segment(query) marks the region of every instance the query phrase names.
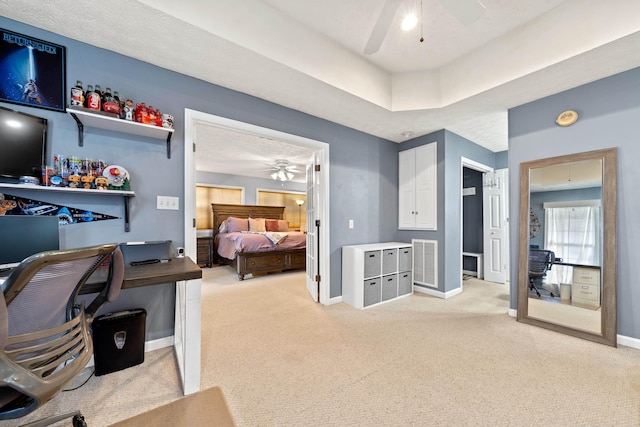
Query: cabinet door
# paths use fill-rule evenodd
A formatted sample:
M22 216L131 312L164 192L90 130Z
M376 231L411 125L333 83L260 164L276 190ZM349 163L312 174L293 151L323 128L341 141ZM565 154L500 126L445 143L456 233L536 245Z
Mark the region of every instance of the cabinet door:
M437 230L437 142L399 152L399 201L398 205L399 213L399 229L408 229Z
M416 229L436 230L436 225L437 202L437 191L436 187L437 181L437 166L436 143L432 143L415 149L415 210L415 225Z
M407 150L399 153L399 228L411 228L415 227L415 156L414 150Z

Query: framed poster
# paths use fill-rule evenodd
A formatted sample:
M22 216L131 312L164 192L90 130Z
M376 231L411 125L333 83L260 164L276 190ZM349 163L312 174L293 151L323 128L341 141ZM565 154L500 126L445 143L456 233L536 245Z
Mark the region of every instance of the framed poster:
M0 101L65 112L66 103L66 57L65 47L55 44L6 30L0 28Z

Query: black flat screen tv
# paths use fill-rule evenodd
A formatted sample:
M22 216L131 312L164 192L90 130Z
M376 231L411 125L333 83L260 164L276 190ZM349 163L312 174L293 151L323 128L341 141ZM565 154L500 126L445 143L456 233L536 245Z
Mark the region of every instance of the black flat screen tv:
M47 130L47 119L20 112L0 106L0 178L18 181L21 176L31 176L41 179L41 168L44 163L46 152Z

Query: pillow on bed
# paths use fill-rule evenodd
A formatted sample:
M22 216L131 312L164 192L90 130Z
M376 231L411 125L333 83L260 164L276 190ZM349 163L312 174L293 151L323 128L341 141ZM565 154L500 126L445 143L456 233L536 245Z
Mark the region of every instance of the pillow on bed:
M278 224L278 220L274 219L265 219L265 227L267 232L277 232L279 231Z
M231 233L232 232L236 232L249 231L248 219L244 218L228 217L226 221L227 225L227 232Z
M227 222L225 219L220 225L218 231L218 233L226 233L228 232L227 227Z
M256 232L265 232L266 230L265 223L265 219L263 218L250 218L248 219L249 225L249 231Z
M281 232L286 232L290 231L288 221L284 220L278 220L278 231Z

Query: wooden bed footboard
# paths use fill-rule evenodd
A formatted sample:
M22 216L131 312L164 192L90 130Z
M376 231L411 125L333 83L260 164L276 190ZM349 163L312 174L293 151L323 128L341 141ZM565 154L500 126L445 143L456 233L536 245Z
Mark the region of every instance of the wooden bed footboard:
M245 276L249 274L260 273L274 273L296 269L304 269L306 265L306 249L294 249L290 250L269 252L246 252L237 254L236 259L230 260L220 257L217 258L221 262L232 265L237 272L239 280L244 280Z

